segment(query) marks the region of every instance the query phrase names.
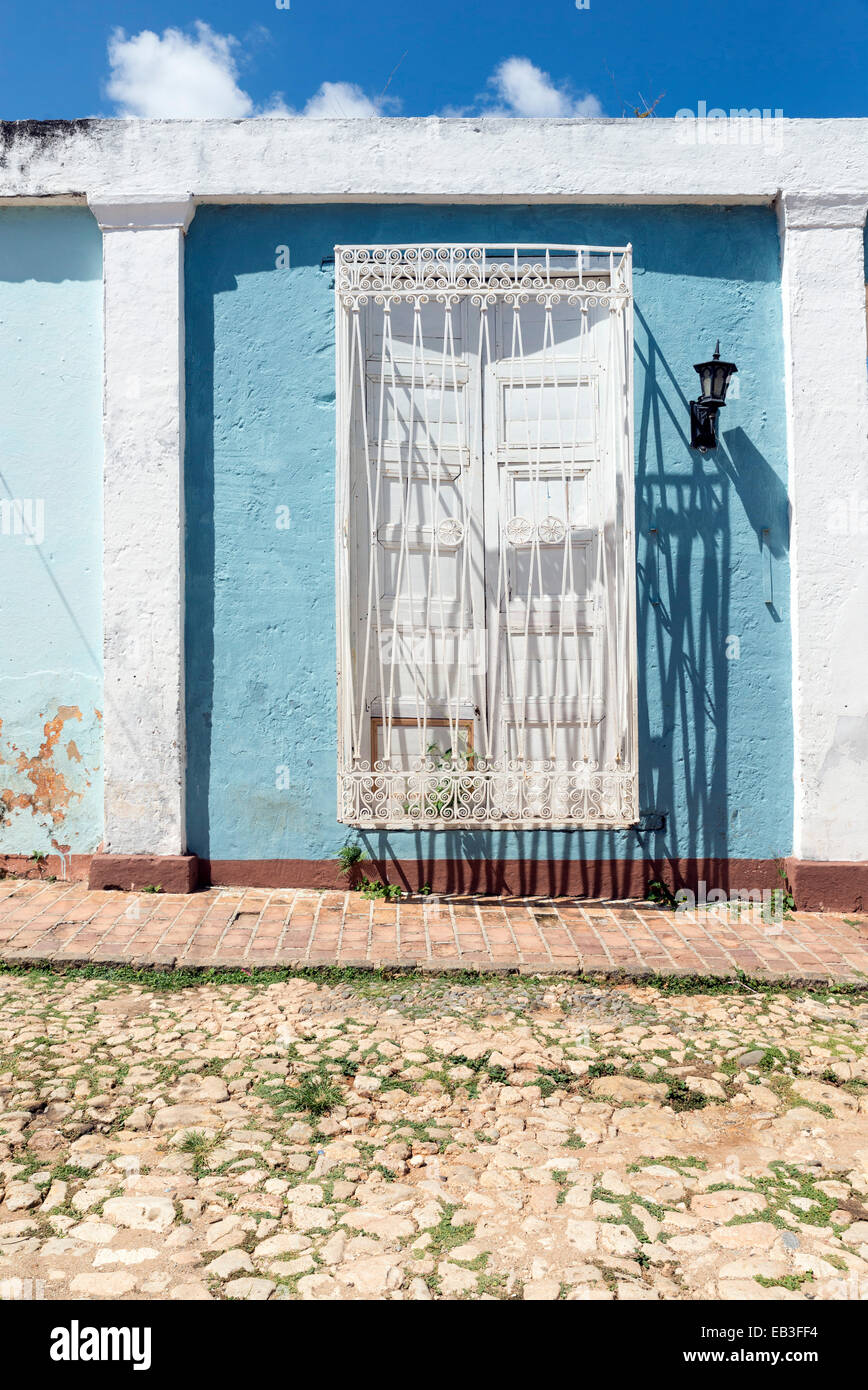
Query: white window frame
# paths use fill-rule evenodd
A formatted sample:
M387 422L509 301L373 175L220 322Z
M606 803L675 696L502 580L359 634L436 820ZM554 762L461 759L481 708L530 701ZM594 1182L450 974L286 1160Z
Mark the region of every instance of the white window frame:
M473 245L336 246L335 251L337 406L336 569L338 648L338 820L364 829L451 828L626 828L638 821L637 684L633 464L633 336L631 247ZM505 519L504 486L524 472L535 513L542 483L561 477L566 523L553 516ZM421 527L408 521L411 491L420 477L439 504L442 478L461 499L462 515ZM524 394L539 382L537 440L528 419L525 445L507 444L504 404L508 384ZM553 639L554 687L576 682L574 696L527 696L533 651L541 682L547 670L545 637L529 640L531 630ZM438 642L445 658L433 679L462 686L436 698L419 689L417 648L434 651ZM542 356L526 357L514 347L524 304L544 320ZM576 360L557 357L553 325L568 305L580 326ZM596 569L592 600L575 596L574 558L586 547ZM560 598L544 592L541 556L563 545ZM503 576L526 544L527 599L514 600ZM562 388L574 386L576 403L569 476L560 402ZM425 350L420 323L439 305L444 316L440 355ZM399 521L380 519L380 491L394 481L407 502ZM575 486L590 492L589 475L600 496L583 527L571 521ZM412 347L404 338L399 369L391 324L394 307L413 314ZM396 594L382 600L384 551L399 546ZM543 399L548 387L557 400L556 443L544 445ZM591 444L577 441L581 396L587 389L591 410ZM386 442L389 405L406 433L406 448ZM413 565L425 573L425 591L401 588ZM382 369L372 354L371 323L380 326ZM460 586L456 600L443 601L447 574ZM449 394L456 415L455 438L446 434ZM521 756L533 736L547 756ZM515 657L510 642L523 653L521 698ZM605 360L585 356L594 342L604 343ZM409 417L397 413L401 389L409 400ZM479 351L471 352L469 324L479 331ZM439 422L429 420L430 399L439 400ZM409 678L415 695L394 693ZM574 752L558 756L561 734ZM580 660L580 639L591 655Z

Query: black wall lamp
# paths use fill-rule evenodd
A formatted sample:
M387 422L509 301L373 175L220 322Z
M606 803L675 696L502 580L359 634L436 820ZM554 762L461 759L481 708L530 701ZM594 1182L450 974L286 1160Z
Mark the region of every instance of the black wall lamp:
M701 393L698 399L690 402L691 424L691 447L702 452L717 448L716 419L718 410L725 405L726 394L731 377L738 371L734 363L720 360L719 339L712 360L693 365L700 377Z

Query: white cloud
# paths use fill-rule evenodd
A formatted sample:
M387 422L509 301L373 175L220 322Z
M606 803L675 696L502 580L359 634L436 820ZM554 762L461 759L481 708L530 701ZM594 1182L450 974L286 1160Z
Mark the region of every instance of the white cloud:
M202 21L196 21L193 35L169 27L160 35L148 30L129 36L121 29L114 30L108 45L110 73L106 91L122 117L165 118L284 116L299 114L286 106L280 93L272 97L264 107L257 109L250 95L238 84L239 41L233 36L219 34ZM394 107L394 101L370 100L356 83L324 81L300 113L311 118L332 117L362 118L383 115L386 106Z
M197 20L193 36L171 28L165 30L161 36L148 29L130 37L121 29L114 30L108 45L110 75L106 89L108 97L117 104L119 116L151 118L186 117L245 117L254 114L254 102L238 84L235 54L239 46L234 36L218 34L203 22Z
M317 118L330 117L361 118L378 116L383 114L382 104L368 98L357 84L346 82L331 82L325 81L305 105L302 114L307 117Z
M528 58L514 56L502 61L489 79L489 84L496 92L501 104L485 114L531 117L563 117L594 116L602 114L602 105L595 95L588 93L576 97L567 85L559 89L553 82L550 75L534 65Z
M370 98L356 82L325 80L299 113L286 106L280 93L259 109L238 82L241 46L235 36L216 33L207 23L196 21L192 34L171 27L158 34L147 29L129 37L123 29L115 29L107 46L110 70L106 91L121 117L168 118L282 116L299 114L311 118L368 118L390 114L400 107L395 98ZM567 85L556 87L550 76L524 57L513 56L500 63L489 79L490 94L478 99L477 113L484 115L539 117L591 116L601 114L602 106L593 94L575 95ZM473 107L443 114L473 115Z

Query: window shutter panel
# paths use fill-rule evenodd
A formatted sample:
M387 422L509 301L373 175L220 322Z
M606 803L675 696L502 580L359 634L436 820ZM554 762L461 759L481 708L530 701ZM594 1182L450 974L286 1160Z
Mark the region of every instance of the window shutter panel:
M635 736L636 715L632 490L632 311L630 249L435 247L337 248L338 374L339 816L361 826L628 825L637 818Z

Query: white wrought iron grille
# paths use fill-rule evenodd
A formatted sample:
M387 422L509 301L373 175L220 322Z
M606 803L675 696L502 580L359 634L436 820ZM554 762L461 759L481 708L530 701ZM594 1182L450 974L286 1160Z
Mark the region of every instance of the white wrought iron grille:
M474 245L336 247L338 383L338 471L339 819L361 827L627 826L637 819L632 423L632 249L575 246L511 247Z

